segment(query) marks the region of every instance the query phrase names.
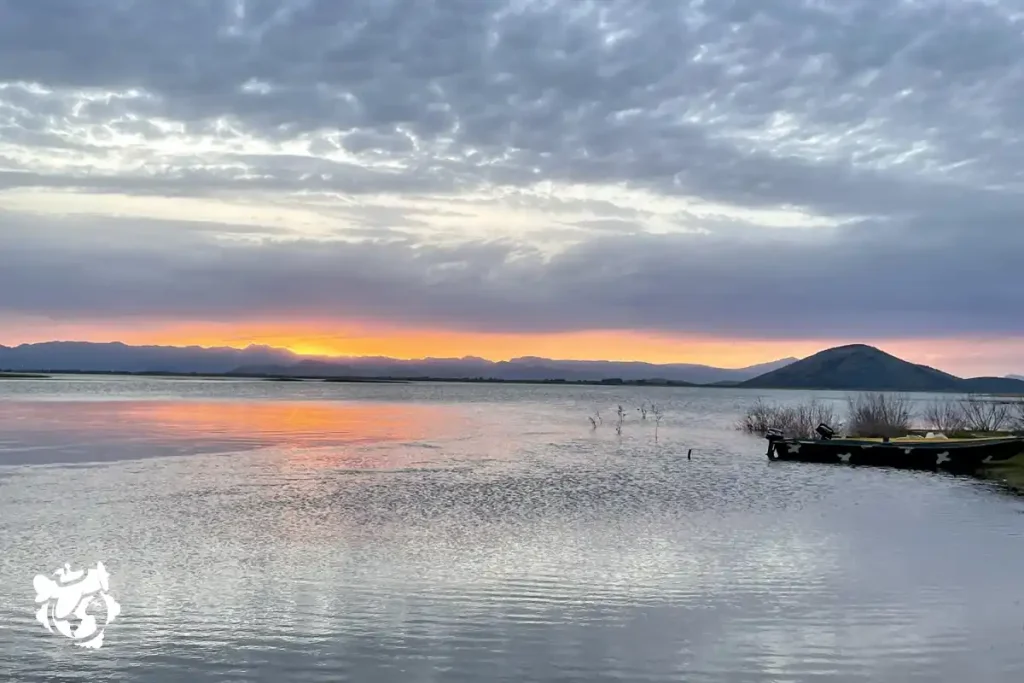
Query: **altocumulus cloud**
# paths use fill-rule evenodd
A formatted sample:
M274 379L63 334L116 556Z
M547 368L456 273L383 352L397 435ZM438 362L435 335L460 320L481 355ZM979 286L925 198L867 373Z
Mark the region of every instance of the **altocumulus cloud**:
M601 0L299 0L163 1L0 0L0 312L87 318L150 316L221 320L256 315L377 318L471 330L540 331L623 328L741 335L857 337L1024 333L1024 151L1024 0L951 0Z

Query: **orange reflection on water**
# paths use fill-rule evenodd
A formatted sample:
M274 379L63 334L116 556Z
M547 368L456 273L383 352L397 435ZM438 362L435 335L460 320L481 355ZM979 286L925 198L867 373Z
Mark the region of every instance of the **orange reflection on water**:
M387 403L280 401L91 401L87 402L40 402L9 404L6 408L3 422L22 431L63 435L80 443L126 442L139 443L144 452L146 443L173 443L183 446L182 452L188 452L191 444L198 451L230 451L266 446L287 446L288 460L305 461L310 465L326 465L343 456L342 449L330 449L332 456L323 453L323 447L380 443L415 443L441 438L458 428L458 412L450 407L419 404Z
M297 446L311 446L340 442L413 441L431 437L443 423L443 411L429 406L406 404L390 404L295 402L212 402L160 402L132 404L125 417L140 420L161 430L186 431L194 435L235 438L241 440L255 438Z

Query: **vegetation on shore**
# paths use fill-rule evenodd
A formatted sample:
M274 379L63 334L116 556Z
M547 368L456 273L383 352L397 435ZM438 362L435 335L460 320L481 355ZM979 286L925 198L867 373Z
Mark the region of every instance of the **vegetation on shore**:
M834 403L815 400L797 404L771 403L758 399L745 411L738 428L749 433L764 435L772 428L794 438L812 438L819 423L825 423L836 431L852 437L869 438L907 436L922 428L943 433L950 438L1013 433L1024 434L1024 398L1000 398L971 395L961 398L944 398L931 401L919 413L914 410L912 401L906 395L876 392L848 395L846 417L841 417ZM915 423L921 426L915 430Z
M979 473L983 479L999 482L1024 495L1024 453L1009 460L991 464Z
M834 403L814 400L796 405L775 404L759 399L747 409L740 421L739 428L749 433L764 435L770 430L777 430L791 438L813 438L818 425L824 423L837 432L862 438L897 437L906 435L911 429L912 412L909 399L905 396L880 393L850 395L847 399L847 410L845 419L841 417Z
M843 422L835 408L831 403L814 400L804 403L793 405L766 402L759 397L747 410L739 422L739 429L752 434L765 435L769 431L774 429L794 438L810 438L814 435L816 426L824 422L837 431L843 428Z
M6 372L0 372L0 380L7 379L51 379L48 375L36 373Z
M848 396L845 419L841 418L835 404L813 400L798 404L769 403L760 398L750 406L739 421L738 428L748 433L763 435L773 428L792 438L814 438L817 425L825 423L838 433L857 438L902 437L926 430L939 432L950 438L965 438L1010 435L1024 435L1024 398L1013 398L970 395L960 398L945 398L933 400L916 413L910 399L903 394L867 393ZM980 477L1000 481L1024 493L1024 453L1013 459L992 465L979 472Z

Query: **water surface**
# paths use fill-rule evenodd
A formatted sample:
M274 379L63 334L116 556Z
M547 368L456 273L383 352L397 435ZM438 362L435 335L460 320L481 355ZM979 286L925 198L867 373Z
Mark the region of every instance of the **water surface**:
M1024 505L989 484L945 475L767 462L763 443L730 428L753 394L733 390L485 385L357 385L119 378L0 382L0 679L15 681L626 681L1020 681L1024 675L1024 614L1019 577L1024 569ZM48 633L34 619L32 575L97 560L105 561L124 613L107 629L103 650L86 651ZM665 416L658 428L635 409L646 400L662 404ZM613 428L618 404L628 411L621 437ZM603 424L590 430L596 409Z

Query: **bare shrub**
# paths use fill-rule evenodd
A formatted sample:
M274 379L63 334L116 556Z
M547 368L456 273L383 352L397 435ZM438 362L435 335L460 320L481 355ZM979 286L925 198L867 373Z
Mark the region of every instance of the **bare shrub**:
M848 435L868 438L889 437L891 438L905 436L911 428L912 413L910 400L904 395L876 392L853 395L847 398L848 408Z
M928 427L944 433L963 431L967 429L967 420L960 402L946 399L932 401L923 411L921 416L924 422Z
M813 400L807 403L790 406L769 403L759 398L747 409L739 424L740 429L749 433L763 435L774 428L790 438L813 438L818 425L824 423L838 431L841 427L841 421L836 413L834 405Z
M843 422L837 412L834 404L830 402L820 402L812 399L810 402L798 405L793 408L794 418L794 434L799 433L801 438L811 438L816 434L815 429L823 422L837 432L843 428Z
M650 405L650 411L655 421L655 441L657 441L660 424L664 416L663 410L661 406L652 402Z
M1015 416L1012 404L1002 400L992 400L972 395L960 401L960 408L963 412L966 430L980 432L995 432L1002 431L1010 427Z
M748 433L763 435L772 429L781 429L780 423L784 421L781 414L783 407L766 402L763 398L758 398L754 403L748 406L738 425L739 429Z
M1019 400L1014 401L1011 407L1011 430L1018 433L1024 433L1024 398L1017 399Z

